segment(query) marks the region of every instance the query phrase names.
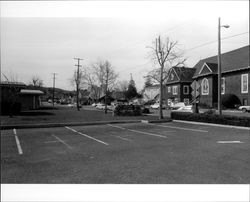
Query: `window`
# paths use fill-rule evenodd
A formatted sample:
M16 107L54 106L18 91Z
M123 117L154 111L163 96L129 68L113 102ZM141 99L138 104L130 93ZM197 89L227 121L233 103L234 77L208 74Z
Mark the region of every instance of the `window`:
M168 87L168 93L171 93L171 87Z
M225 77L222 77L221 80L221 94L225 94Z
M188 85L184 85L183 88L183 93L185 94L189 94L189 86Z
M175 74L171 73L171 82L174 78L174 75Z
M207 78L204 78L202 81L201 85L202 91L202 95L209 95L209 83Z
M173 95L177 95L178 94L177 91L177 86L173 86Z
M241 93L248 93L248 74L242 74L241 77Z

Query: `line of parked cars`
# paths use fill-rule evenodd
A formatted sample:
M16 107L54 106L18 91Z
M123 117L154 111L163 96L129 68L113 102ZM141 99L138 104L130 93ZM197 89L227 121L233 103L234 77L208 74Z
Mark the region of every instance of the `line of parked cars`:
M94 103L91 105L97 109L104 110L105 108L105 104L101 103ZM109 110L113 110L114 108L115 107L111 105L107 105L107 109Z

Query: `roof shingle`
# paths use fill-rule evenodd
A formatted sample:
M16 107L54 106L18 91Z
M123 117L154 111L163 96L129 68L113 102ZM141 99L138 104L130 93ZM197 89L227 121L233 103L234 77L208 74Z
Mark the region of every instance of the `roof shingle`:
M232 51L224 53L221 56L221 61L222 73L224 73L230 71L234 71L242 68L246 68L249 67L249 50L250 46L248 45ZM217 73L217 59L218 61L217 55L212 57L211 57L200 60L194 67L196 70L193 77L199 77L199 73L201 69L205 62L210 67L213 72L213 73Z

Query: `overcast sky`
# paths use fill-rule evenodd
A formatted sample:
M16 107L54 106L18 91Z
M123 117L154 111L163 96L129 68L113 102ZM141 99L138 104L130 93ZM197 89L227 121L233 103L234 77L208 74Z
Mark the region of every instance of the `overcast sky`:
M185 50L186 66L192 67L201 59L217 54L217 43L218 17L221 17L222 24L230 25L229 29L222 28L221 36L227 38L222 41L222 52L228 51L249 45L249 1L243 1L175 1L146 1L128 2L102 1L79 1L75 2L69 1L41 2L10 2L1 2L1 71L7 75L15 73L20 81L28 83L35 74L44 81L45 86L52 86L52 73L57 73L56 87L69 90L73 89L69 81L73 74L76 62L72 58L79 57L84 59L81 63L86 66L100 59L108 59L119 74L119 80L129 80L132 72L138 91L144 86L144 76L151 70L156 68L148 56L148 48L160 33L163 37L168 37L179 42L181 49Z

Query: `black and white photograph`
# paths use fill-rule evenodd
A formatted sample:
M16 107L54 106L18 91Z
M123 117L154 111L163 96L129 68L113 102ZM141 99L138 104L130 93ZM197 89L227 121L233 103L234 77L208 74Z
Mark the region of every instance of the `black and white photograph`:
M241 202L250 202L250 103L249 0L237 1L197 1L182 0L140 1L87 1L1 1L1 78L0 82L1 106L1 201L6 202L56 201L93 202Z

